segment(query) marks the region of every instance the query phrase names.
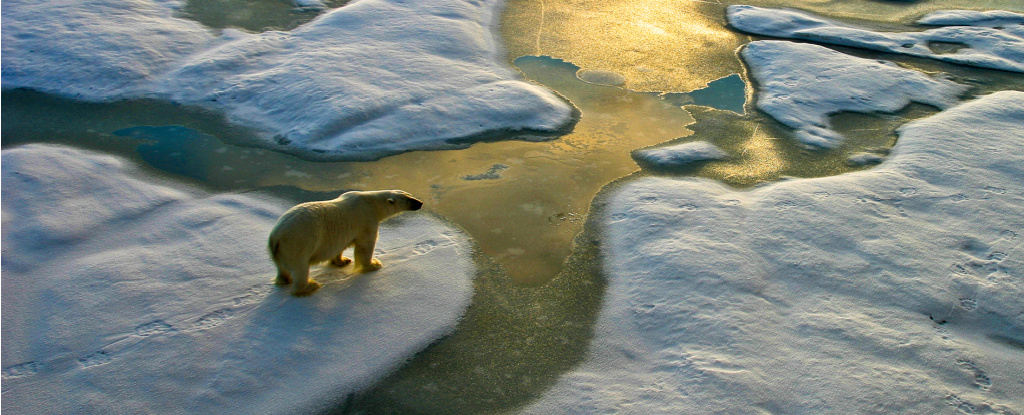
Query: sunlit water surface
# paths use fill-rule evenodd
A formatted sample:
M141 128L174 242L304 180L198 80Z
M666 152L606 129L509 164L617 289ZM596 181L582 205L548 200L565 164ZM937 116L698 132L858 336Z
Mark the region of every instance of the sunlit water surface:
M478 246L475 258L480 268L473 304L455 334L437 343L401 370L359 397L340 397L336 413L469 413L507 410L530 401L584 357L604 288L599 259L600 234L586 219L591 211L602 209L600 189L619 178L648 174L709 177L741 189L788 177L820 177L866 168L849 164L848 156L864 150L884 155L895 142L894 129L909 120L933 113L935 109L916 105L898 114L840 114L831 121L849 140L837 150L811 151L795 143L787 129L751 109L746 99L754 94L735 49L752 39L724 28L724 3L716 0L598 1L509 0L500 30L509 52L509 61L528 78L559 92L580 109L582 116L573 133L545 142L505 141L478 143L465 150L407 153L372 162L313 162L275 152L241 146L254 133L227 123L222 115L159 101L141 100L99 104L85 103L28 91L3 91L3 147L32 142L57 142L111 153L137 160L157 174L166 174L215 191L256 191L270 193L293 202L330 198L347 189L404 188L425 200L427 208L466 230ZM191 0L179 13L214 28L234 27L250 31L291 29L322 12L315 8L297 8L278 0ZM895 27L931 10L964 8L958 1L904 2L807 1L752 1L745 4L798 7L879 27ZM727 160L697 164L673 171L641 171L629 152L660 143L708 140L731 155ZM975 86L975 92L1023 88L1018 75L844 49L859 56L889 59L929 72L943 71ZM1017 2L989 1L971 3L976 8L1024 11ZM346 2L326 2L332 8Z

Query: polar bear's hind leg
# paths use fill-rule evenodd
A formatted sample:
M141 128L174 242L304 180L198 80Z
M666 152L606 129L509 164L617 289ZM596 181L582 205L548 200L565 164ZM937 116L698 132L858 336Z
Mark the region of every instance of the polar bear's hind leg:
M285 270L279 267L278 268L278 272L277 276L275 280L275 285L283 286L291 284L291 277L289 273Z
M309 266L305 265L297 268L293 268L292 276L293 280L292 294L296 296L303 296L311 294L322 286L317 282L309 278Z

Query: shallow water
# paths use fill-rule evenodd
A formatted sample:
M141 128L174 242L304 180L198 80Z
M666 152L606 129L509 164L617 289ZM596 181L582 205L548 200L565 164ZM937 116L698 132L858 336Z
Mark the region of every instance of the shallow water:
M841 114L831 120L848 139L846 145L831 151L808 151L791 139L788 130L755 111L743 111L743 104L752 92L735 50L751 38L724 27L724 2L663 0L639 2L599 1L509 0L500 28L512 63L526 77L561 93L580 109L582 116L573 133L545 142L506 141L478 143L465 150L407 153L366 163L314 162L270 151L239 146L251 132L226 122L221 115L159 101L141 100L101 104L83 103L28 91L3 91L3 147L42 141L69 144L130 157L163 174L216 190L268 192L295 202L327 198L347 189L402 188L426 200L427 208L465 229L478 245L477 261L480 265L473 305L457 330L370 391L339 406L338 412L391 413L469 413L508 410L540 394L584 356L604 290L598 253L601 235L585 220L592 209L600 209L600 189L617 179L636 174L709 177L742 188L790 177L826 176L870 167L849 165L848 156L863 150L883 155L895 141L894 129L906 121L933 113L934 109L916 105L899 114ZM181 14L217 28L236 27L252 31L289 29L316 16L318 10L298 9L277 0L241 3L188 1ZM892 27L932 10L964 7L959 1L903 2L806 1L752 1L745 4L800 7L834 16L873 20L873 25ZM711 141L733 157L672 171L640 170L629 152L647 146L696 140ZM975 92L1024 88L1019 75L844 49L859 56L891 59L922 70L947 72L976 86ZM972 2L975 7L1024 11L1017 2Z
M181 17L194 20L215 29L234 28L252 32L258 32L270 30L290 30L313 19L327 8L336 8L347 4L349 0L326 0L321 4L311 1L298 2L308 6L296 6L292 1L278 0L187 0L177 15Z

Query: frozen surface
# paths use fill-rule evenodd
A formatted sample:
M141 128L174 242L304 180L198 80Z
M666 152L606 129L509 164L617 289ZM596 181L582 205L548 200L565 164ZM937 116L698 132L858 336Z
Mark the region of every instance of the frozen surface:
M1024 92L1000 92L903 126L894 154L876 169L827 178L790 180L747 191L734 191L710 180L646 177L610 191L602 220L606 238L602 248L608 288L588 359L524 412L534 414L601 413L955 413L1024 413L1024 216Z
M863 166L877 164L882 162L885 158L884 154L880 154L876 152L858 152L848 157L848 163L855 166Z
M902 68L890 62L853 57L821 46L785 41L754 41L742 49L741 56L750 68L751 74L759 84L756 101L758 107L780 122L796 130L796 138L807 145L832 149L841 144L844 138L831 128L828 117L839 112L895 112L915 101L944 109L957 103L957 98L968 88L938 76L933 77L917 71Z
M270 228L286 207L279 201L244 195L194 193L160 183L117 158L55 146L33 145L3 151L2 383L3 413L299 413L314 409L369 385L439 338L451 332L471 299L474 270L466 235L425 214L404 214L383 225L377 254L386 267L375 273L349 277L350 268L317 267L312 274L325 286L310 297L297 298L270 284L275 274L265 247Z
M5 0L2 9L2 88L24 87L91 100L111 100L120 98L144 96L152 87L152 83L188 57L224 41L198 23L173 17L174 10L180 3L176 1L126 0Z
M498 132L554 133L570 125L575 117L571 105L544 88L521 80L503 64L492 32L498 1L447 0L439 1L362 0L331 11L290 32L245 33L231 28L217 35L194 22L174 17L177 1L117 0L52 0L32 2L15 0L3 6L3 88L25 87L92 100L146 97L164 98L224 111L236 122L266 132L260 138L264 146L316 158L369 159L403 151L460 147L451 140L472 139Z
M880 32L837 22L796 10L766 8L742 5L735 5L727 7L727 17L730 25L744 32L782 38L789 38L890 52L934 59L960 64L1024 73L1024 15L1005 11L978 12L974 11L943 11L931 13L919 20L919 24L945 27L933 28L918 32ZM950 52L934 47L937 43L957 46L956 50Z
M638 150L633 152L633 157L639 161L657 167L667 168L684 166L695 162L711 160L719 160L727 157L726 153L712 144L705 141L692 142L674 145Z
M982 11L962 10L948 10L946 11L938 11L930 13L917 21L918 24L940 26L949 26L953 25L962 26L974 26L1003 27L1024 24L1024 15L1007 11L999 10ZM1020 27L1015 28L1011 27L1011 30L1020 30Z

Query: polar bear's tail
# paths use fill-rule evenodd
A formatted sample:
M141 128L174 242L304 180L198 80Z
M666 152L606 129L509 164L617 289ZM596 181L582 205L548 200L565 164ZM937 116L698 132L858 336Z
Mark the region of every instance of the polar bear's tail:
M272 259L276 262L279 258L278 259L279 254L280 242L274 238L270 238L268 242L268 250Z

